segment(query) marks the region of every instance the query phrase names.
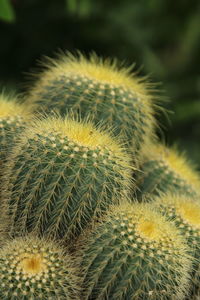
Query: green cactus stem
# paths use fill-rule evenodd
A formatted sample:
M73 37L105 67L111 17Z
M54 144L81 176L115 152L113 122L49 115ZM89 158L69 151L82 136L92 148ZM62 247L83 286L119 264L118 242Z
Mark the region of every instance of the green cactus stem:
M17 147L15 147L7 165L7 170L3 176L5 189L1 196L7 200L3 201L3 205L8 206L9 213L12 221L11 232L14 236L19 232L27 232L36 231L41 234L51 235L60 238L73 238L70 236L77 236L92 218L104 212L109 205L114 202L117 204L122 194L127 194L131 185L131 177L132 169L129 155L124 152L122 146L111 138L109 134L100 130L95 128L90 122L78 122L71 119L67 119L55 118L51 118L37 121L25 131L20 140Z
M47 300L51 299L64 300L76 300L80 299L79 294L79 287L80 279L77 275L77 264L70 255L65 253L58 245L51 241L35 238L37 237L26 237L9 240L0 250L0 275L1 281L0 298L8 300L34 300L38 299Z
M200 293L200 203L199 198L197 199L182 195L176 195L169 193L167 194L156 197L153 203L169 220L173 220L183 236L187 238L187 242L190 247L190 251L194 258L192 277L191 281L192 283L191 294L188 300L193 299L192 297L197 297Z
M83 248L79 253L82 258L82 264L84 280L83 285L85 289L83 299L108 300L142 300L146 299L161 300L173 300L183 299L188 287L188 273L190 265L190 259L188 255L188 248L175 226L165 219L162 215L158 213L152 205L142 203L140 204L136 203L132 205L125 204L112 208L102 222L93 230L80 239L79 243Z
M17 97L13 97L6 95L2 92L0 95L0 167L4 163L8 154L8 153L12 147L12 146L18 138L18 134L21 132L25 125L25 123L30 117L30 108L28 111L27 106L28 105L19 104L17 101Z
M38 80L28 94L26 101L35 107L37 111L43 110L48 113L52 111L57 110L63 117L70 110L74 112L79 112L83 118L89 114L93 116L93 121L97 124L103 120L109 127L114 127L115 133L124 136L124 140L134 149L139 149L146 138L153 134L155 123L154 113L157 108L157 97L153 91L153 87L142 78L137 77L135 73L131 73L131 68L127 68L120 67L116 61L104 60L92 54L89 60L80 54L77 58L70 54L66 54L54 60L48 59L44 72L41 73Z
M174 193L182 193L187 195L192 196L199 194L200 188L200 177L198 173L192 165L184 155L179 153L174 149L169 148L161 144L157 144L149 143L143 148L143 152L141 156L141 161L140 170L136 176L136 182L138 187L137 198L140 199L149 194L152 195L157 195L161 192L166 193L170 191Z

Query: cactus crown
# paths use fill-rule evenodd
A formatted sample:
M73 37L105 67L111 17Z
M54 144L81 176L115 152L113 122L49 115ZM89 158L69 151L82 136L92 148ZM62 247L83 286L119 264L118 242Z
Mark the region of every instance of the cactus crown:
M17 103L17 98L6 95L2 93L1 95L0 93L0 118L9 117L19 116L23 115L24 116L28 115L28 113L27 106L23 105L24 104Z
M180 237L178 236L176 228L166 221L166 219L156 211L153 210L152 205L147 203L141 204L135 203L131 205L127 204L122 206L122 205L112 211L112 220L114 213L116 219L120 218L121 220L126 222L129 227L135 228L135 234L144 240L144 242L151 243L155 246L155 248L159 247L164 244L166 248L172 248L176 249L180 242ZM121 225L123 229L123 224L121 224Z
M67 138L68 144L63 146L65 147L69 146L73 148L75 152L81 151L86 152L89 150L98 150L99 155L104 155L104 152L109 153L109 158L111 158L113 154L118 161L119 162L130 170L130 159L129 155L125 153L122 144L111 137L108 131L101 130L101 128L97 128L90 122L86 120L78 122L74 120L67 117L64 120L60 118L54 117L49 117L48 119L44 119L33 121L31 127L27 128L21 138L26 140L31 138L36 139L37 136L44 137L48 137L52 142L52 147L56 148L56 142L55 135L60 139L59 142L65 144Z
M25 275L26 273L30 276L34 274L38 274L45 271L47 268L47 267L44 263L42 258L40 254L30 254L20 262L20 265L23 273L24 271Z
M53 117L51 118L45 119L37 121L35 130L38 134L48 132L54 132L63 136L67 136L71 141L80 145L80 146L84 146L88 147L92 149L99 147L106 147L112 151L120 151L120 147L107 133L103 133L99 130L97 130L93 124L88 121L78 122L74 120L67 117L63 121L59 118ZM34 135L36 134L31 128L30 132Z
M163 209L168 209L172 216L172 212L175 210L176 217L193 229L195 229L199 231L200 234L200 205L199 201L192 198L189 198L183 195L176 195L169 193L165 195L162 195L162 197L156 197L156 205L163 207L165 208Z
M89 59L80 53L77 57L69 53L60 56L57 60L47 59L47 63L44 63L46 69L45 74L40 80L47 82L52 79L61 74L66 75L78 75L77 79L82 79L84 82L84 78L92 79L94 83L94 81L101 82L102 85L107 84L115 86L122 86L126 89L133 90L133 92L138 94L145 95L145 98L142 98L141 101L145 101L150 98L149 94L147 92L149 85L148 83L141 83L144 79L139 78L133 73L131 73L132 67L127 68L119 66L118 62L115 58L114 60L106 59L104 60L96 55L97 54L92 54ZM104 89L103 85L101 89Z
M174 148L170 148L158 143L152 144L153 143L149 143L144 147L143 148L143 161L155 160L158 161L160 166L168 168L166 170L166 171L170 170L170 171L174 172L177 176L181 178L194 188L194 190L200 190L200 177L198 173L193 166L191 162L187 159L183 153L181 154Z
M0 251L0 267L1 289L0 293L1 297L8 297L5 299L14 299L11 297L17 297L20 299L51 299L51 297L55 297L55 299L78 299L78 293L76 268L71 261L71 257L65 254L62 248L60 248L54 242L42 239L42 240L32 236L20 238L8 241Z

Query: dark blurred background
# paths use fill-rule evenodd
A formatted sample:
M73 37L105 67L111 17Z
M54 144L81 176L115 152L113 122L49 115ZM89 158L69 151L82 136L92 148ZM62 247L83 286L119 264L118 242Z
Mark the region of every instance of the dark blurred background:
M170 100L162 105L171 111L168 119L162 115L159 121L162 125L162 131L166 141L170 145L177 143L200 168L200 37L200 0L137 0L117 0L113 1L103 0L0 0L0 89L23 91L28 72L37 65L36 61L44 55L54 57L57 50L67 50L72 51L78 49L87 54L93 50L103 57L117 57L128 65L134 62L141 75L149 74L154 82L160 82L160 88Z

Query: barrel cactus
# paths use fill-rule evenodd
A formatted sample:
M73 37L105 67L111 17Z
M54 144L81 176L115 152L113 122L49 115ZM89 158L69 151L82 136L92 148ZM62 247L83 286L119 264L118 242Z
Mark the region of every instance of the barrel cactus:
M76 300L80 299L79 294L79 287L80 279L77 274L78 270L76 264L70 255L65 253L62 249L53 242L31 236L9 240L0 250L0 275L1 281L0 298L10 300L18 299L25 300L31 300L40 299L44 300L55 299Z
M200 296L200 203L199 198L195 199L184 195L176 195L170 193L160 196L155 199L153 203L169 220L173 220L180 231L184 237L186 237L189 247L190 245L191 259L193 255L193 269L191 283L192 281L191 293L190 298Z
M153 299L160 300L162 299L171 300L183 299L188 286L188 273L190 266L190 260L184 240L180 236L176 227L165 219L162 215L158 213L152 205L140 203L128 204L124 203L117 207L113 207L108 213L101 224L97 224L95 229L85 234L85 238L80 239L79 244L84 248L79 252L82 259L82 266L84 277L84 295L83 299L108 300L114 299L123 300Z
M19 134L25 126L25 122L30 118L30 110L32 109L27 109L27 106L19 103L17 102L17 98L16 96L6 95L5 93L1 93L0 96L0 165L6 160L7 154L10 150L17 139Z
M96 125L103 120L107 125L113 127L116 134L121 134L128 145L133 145L133 149L139 149L142 144L146 139L146 137L153 134L155 122L154 114L157 107L157 98L153 92L151 85L142 78L137 77L135 73L131 73L131 68L120 67L116 61L103 60L95 55L93 55L88 59L81 54L77 57L70 54L66 54L54 60L47 60L46 68L40 75L38 80L30 90L26 98L26 102L35 106L35 110L40 111L41 109L48 113L52 110L57 110L63 117L70 110L80 113L83 118L90 113Z
M199 194L200 188L200 176L193 166L183 154L178 153L178 151L172 148L167 147L162 144L156 143L148 143L143 149L141 157L141 163L139 172L137 172L136 179L138 187L137 197L140 199L146 195L150 194L153 195L157 195L161 192L166 193L170 191L174 193L183 193L192 196Z
M60 238L71 238L76 237L93 217L98 216L107 209L110 204L118 202L122 195L128 195L131 184L131 177L132 169L129 155L124 152L122 146L111 138L108 133L96 128L89 122L84 121L80 122L67 118L65 120L54 117L37 121L24 131L18 144L13 150L3 177L3 184L6 188L2 194L2 205L7 206L12 223L11 228L11 234L15 236L22 233L35 231L42 235L45 234Z

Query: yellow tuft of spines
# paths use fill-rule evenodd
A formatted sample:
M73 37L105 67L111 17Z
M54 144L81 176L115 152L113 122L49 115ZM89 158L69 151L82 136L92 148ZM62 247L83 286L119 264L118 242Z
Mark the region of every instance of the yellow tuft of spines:
M27 105L19 103L18 100L18 98L16 96L6 95L3 93L1 93L0 96L0 118L20 116L27 117L31 112L31 107L27 107Z
M166 207L173 209L175 209L177 217L177 218L181 218L186 224L194 229L199 231L199 235L200 233L200 204L199 199L194 198L190 198L184 195L178 195L170 193L166 194L164 194L160 197L156 197L155 203L159 208L159 206Z
M64 120L58 117L51 117L38 119L38 118L32 121L32 125L27 128L21 136L21 140L23 144L23 139L27 140L27 138L35 138L36 135L40 135L47 136L52 134L57 135L61 137L67 137L71 143L73 143L77 146L85 147L86 151L90 150L99 149L103 155L104 150L109 151L112 157L112 153L115 157L121 157L123 162L130 170L130 156L126 152L124 147L119 138L112 138L111 130L108 129L106 130L94 125L93 123L86 119L77 121L72 118L67 116Z
M155 160L159 161L162 165L168 167L169 171L173 171L175 173L188 183L190 185L194 188L194 190L200 191L200 175L193 164L192 163L186 156L184 153L180 153L175 147L170 148L160 143L154 143L148 142L143 148L143 152L141 158L141 160L145 163L146 161Z
M42 256L40 255L42 254L28 254L24 259L23 257L20 263L19 262L20 267L22 270L22 272L27 274L30 276L34 274L38 274L46 271L47 270L47 266L45 264ZM25 255L23 254L22 254L23 256Z
M177 231L176 227L166 220L166 218L161 215L155 208L156 207L149 203L135 203L131 204L125 203L113 208L112 212L115 216L119 216L123 219L128 221L128 226L134 226L136 231L137 235L142 238L147 242L151 243L151 241L156 248L160 243L167 248L172 248L176 249L183 241Z
M56 59L47 58L44 64L46 70L44 71L43 75L40 79L42 84L48 83L48 81L54 79L57 75L64 74L78 75L87 78L94 80L103 84L109 84L115 86L123 86L124 88L134 92L141 96L141 101L145 102L149 101L151 97L148 91L150 84L146 83L144 78L140 78L136 76L136 74L132 72L133 67L125 68L126 67L121 67L116 59L103 59L95 54L90 55L87 59L83 54L79 53L76 57L70 53L66 53L68 54L61 55Z
M158 103L160 102L161 98L156 95L155 84L148 82L147 77L139 77L136 72L133 71L133 64L129 67L124 67L119 63L117 59L105 59L98 57L95 53L91 54L88 58L79 52L76 56L69 52L59 55L56 60L47 57L41 65L44 68L39 75L33 74L33 77L40 79L30 91L26 101L29 105L34 106L35 94L40 94L40 91L43 92L43 87L48 86L49 82L54 80L62 75L69 75L75 79L77 75L77 87L79 83L78 80L80 77L84 80L90 79L95 83L99 83L103 93L107 83L111 88L120 87L122 93L126 90L136 95L139 102L144 103L143 110L147 115L152 116L149 126L158 126L153 117L155 112L154 107L158 111L163 110ZM149 130L149 135L152 134L152 130ZM91 84L91 90L93 89L92 82Z
M17 238L12 240L8 240L0 250L0 274L1 282L0 299L41 299L45 300L50 299L60 299L75 300L79 299L79 295L78 280L79 282L77 267L77 261L62 248L59 244L52 241L38 238L32 235L21 238Z

